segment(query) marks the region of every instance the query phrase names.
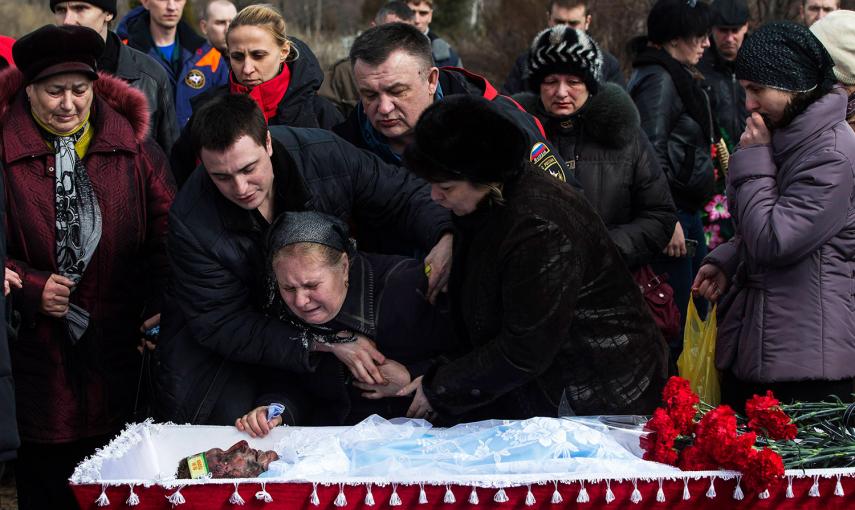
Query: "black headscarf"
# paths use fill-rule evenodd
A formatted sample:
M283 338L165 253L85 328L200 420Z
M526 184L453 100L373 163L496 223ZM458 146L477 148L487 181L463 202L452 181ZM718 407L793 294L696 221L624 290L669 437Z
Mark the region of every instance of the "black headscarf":
M828 52L818 39L805 26L791 22L773 22L765 25L746 38L737 56L735 67L737 79L750 81L764 86L790 92L807 92L819 87L825 91L831 90L835 82L832 69L834 64Z
M275 221L271 227L268 239L268 252L270 260L279 250L288 245L305 242L315 243L328 246L338 251L350 253L354 250L349 238L349 230L347 224L337 217L315 211L306 211L304 212L287 212L283 214Z

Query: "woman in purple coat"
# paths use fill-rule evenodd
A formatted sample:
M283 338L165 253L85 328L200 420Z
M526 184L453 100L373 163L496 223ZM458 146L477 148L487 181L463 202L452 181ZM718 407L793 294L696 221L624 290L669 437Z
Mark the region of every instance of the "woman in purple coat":
M855 135L845 121L847 97L843 88L834 87L833 64L826 50L806 27L788 22L768 23L746 40L736 60L736 73L747 94L747 106L751 114L737 151L731 159L727 193L738 234L728 243L711 252L693 284L695 293L719 302L719 324L715 363L722 372L722 400L740 410L749 396L772 389L781 400L819 400L831 395L849 399L855 374Z

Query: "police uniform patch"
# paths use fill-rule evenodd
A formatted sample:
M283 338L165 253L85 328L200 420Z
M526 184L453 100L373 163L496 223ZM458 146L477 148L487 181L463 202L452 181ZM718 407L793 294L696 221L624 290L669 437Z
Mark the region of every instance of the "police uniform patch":
M200 71L196 69L191 69L188 73L184 80L187 85L194 89L200 89L204 87L205 83L205 78L204 74Z
M549 155L538 165L541 169L562 182L566 182L566 177L558 161L554 155Z

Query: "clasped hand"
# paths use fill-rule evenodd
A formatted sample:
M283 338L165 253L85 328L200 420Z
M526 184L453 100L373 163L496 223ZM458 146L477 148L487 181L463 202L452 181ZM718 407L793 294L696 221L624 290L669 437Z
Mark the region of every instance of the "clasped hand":
M771 134L762 117L759 113L755 112L746 120L746 127L740 138L739 147L747 147L753 145L763 145L771 143Z
M357 381L367 384L387 384L377 365L382 365L386 360L385 356L377 350L375 343L364 335L356 334L356 341L341 343L314 343L313 348L321 352L330 352L346 365Z
M71 292L75 284L72 280L64 276L57 274L51 274L48 279L42 292L40 311L49 316L56 318L63 318L68 312Z

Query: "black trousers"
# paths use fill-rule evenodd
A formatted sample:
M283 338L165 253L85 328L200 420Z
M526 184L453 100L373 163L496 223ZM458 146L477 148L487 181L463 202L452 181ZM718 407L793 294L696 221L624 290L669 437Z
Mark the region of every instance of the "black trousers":
M112 435L84 439L73 442L60 444L51 444L35 443L23 441L19 450L15 464L15 472L19 510L74 509L79 508L67 481L77 465L86 457L93 454L97 448L102 447L108 443Z
M722 403L731 406L736 412L744 415L745 402L755 394L764 395L767 390L772 390L776 398L783 403L790 403L794 401L820 401L825 400L831 395L837 396L844 402L852 401L853 383L853 378L832 381L824 380L816 380L770 383L759 383L739 380L732 373L726 372L722 374L721 387Z

